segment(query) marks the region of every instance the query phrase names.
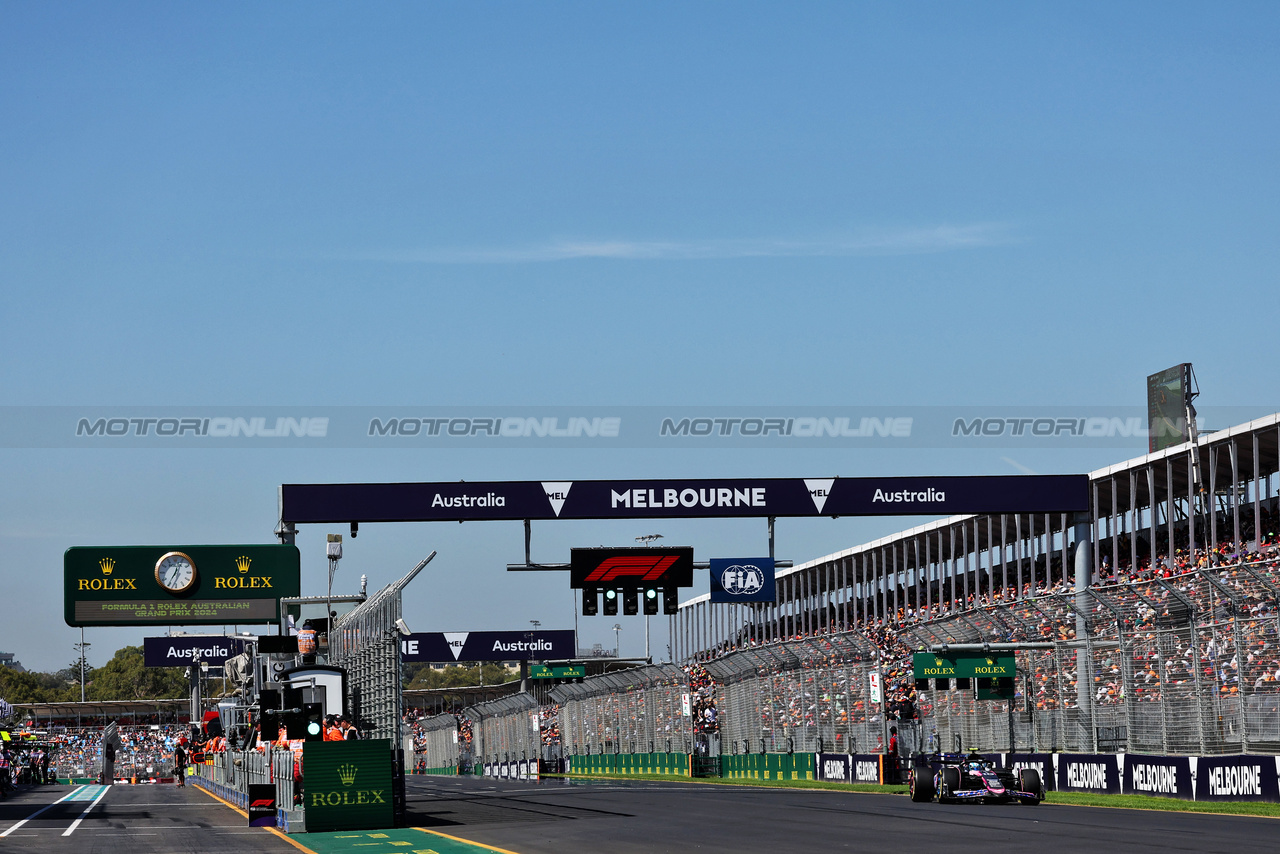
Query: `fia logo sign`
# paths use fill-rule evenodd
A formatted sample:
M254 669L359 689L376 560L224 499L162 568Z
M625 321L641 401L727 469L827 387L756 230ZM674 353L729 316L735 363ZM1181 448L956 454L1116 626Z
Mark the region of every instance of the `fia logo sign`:
M732 595L752 595L763 589L764 583L764 573L759 567L752 564L734 564L724 569L720 575L721 585L726 592Z
M740 558L732 559L712 558L710 562L711 578L711 601L724 603L733 602L772 602L776 600L775 564L773 558Z

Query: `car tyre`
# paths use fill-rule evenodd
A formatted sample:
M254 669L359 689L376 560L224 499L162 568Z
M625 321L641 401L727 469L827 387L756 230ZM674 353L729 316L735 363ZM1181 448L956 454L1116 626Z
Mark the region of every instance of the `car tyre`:
M1039 772L1033 769L1022 769L1019 773L1019 786L1022 791L1036 793L1037 799L1029 803L1032 805L1038 805L1044 798L1044 791Z
M910 800L917 803L930 802L934 796L932 771L928 767L914 766L911 770L909 785Z
M960 773L959 769L950 767L945 767L941 769L941 784L939 790L939 803L949 800L951 796L960 786Z

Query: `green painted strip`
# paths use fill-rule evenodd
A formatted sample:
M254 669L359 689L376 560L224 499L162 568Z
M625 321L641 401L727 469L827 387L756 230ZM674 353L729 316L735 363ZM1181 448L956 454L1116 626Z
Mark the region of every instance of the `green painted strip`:
M354 831L342 831L300 834L291 838L317 854L390 854L395 851L404 854L476 854L495 850L484 845L457 840L413 828Z

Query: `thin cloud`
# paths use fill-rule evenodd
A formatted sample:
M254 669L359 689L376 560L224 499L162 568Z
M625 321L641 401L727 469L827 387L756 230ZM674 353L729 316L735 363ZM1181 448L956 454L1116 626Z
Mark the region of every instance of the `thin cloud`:
M374 260L405 263L449 264L496 264L552 262L582 259L643 260L714 260L765 257L825 257L928 254L1013 243L1009 226L996 223L980 223L961 226L943 225L929 228L864 232L856 235L808 240L767 239L729 239L682 241L584 240L555 240L544 244L507 247L444 248L362 253L345 257L352 260Z
M1031 475L1039 474L1038 472L1028 467L1009 457L1001 457L1002 461L1024 474Z

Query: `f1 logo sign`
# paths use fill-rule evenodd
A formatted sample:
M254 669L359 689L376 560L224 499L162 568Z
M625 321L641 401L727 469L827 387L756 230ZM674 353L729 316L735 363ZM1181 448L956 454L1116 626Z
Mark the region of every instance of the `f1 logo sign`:
M677 555L657 556L618 556L607 558L585 577L585 584L591 585L606 586L606 582L618 582L626 579L635 582L651 582L660 579L679 559Z
M571 587L582 589L656 587L687 587L692 585L693 549L689 547L639 548L571 549Z

